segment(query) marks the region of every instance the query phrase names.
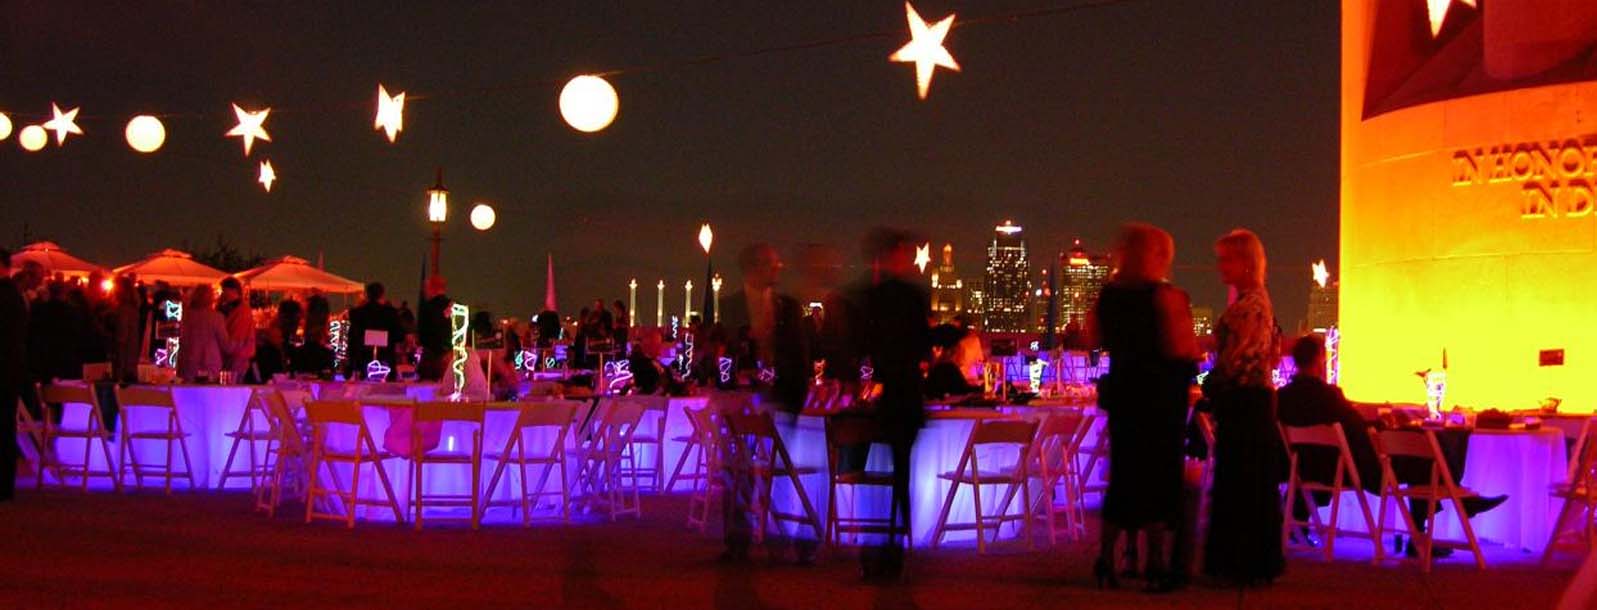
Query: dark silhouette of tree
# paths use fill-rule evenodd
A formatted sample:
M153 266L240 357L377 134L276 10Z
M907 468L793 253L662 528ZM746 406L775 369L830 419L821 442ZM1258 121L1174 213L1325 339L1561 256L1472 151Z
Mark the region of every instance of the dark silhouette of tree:
M218 234L212 246L197 248L190 247L185 241L184 249L190 252L196 261L229 273L235 273L259 266L264 262L265 257L258 253L245 254L225 239L222 235Z

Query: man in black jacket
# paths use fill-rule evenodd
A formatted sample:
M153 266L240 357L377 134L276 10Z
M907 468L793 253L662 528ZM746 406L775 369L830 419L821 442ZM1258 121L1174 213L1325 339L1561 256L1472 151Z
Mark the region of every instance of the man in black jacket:
M20 290L11 278L11 254L0 248L0 503L13 499L18 454L16 420L16 411L19 393L26 382L27 374L25 367L27 332L29 311Z
M712 334L727 337L726 356L732 358L738 386L751 386L760 389L762 402L774 407L773 416L786 438L793 438L793 427L804 402L810 377L809 351L804 341L803 312L797 300L776 290L784 266L775 248L760 242L744 248L738 256L743 286L721 303L720 320ZM728 559L740 559L746 555L752 528L747 504L753 483L744 477L734 477L723 497ZM795 546L798 563L813 563L816 541L806 536L812 531L801 526Z
M896 229L875 228L866 237L863 250L872 268L872 280L855 301L859 318L851 324L858 342L858 353L869 359L872 370L871 383L879 390L873 407L878 426L892 450L894 483L890 507L897 516L889 530L899 527L910 533L910 459L914 443L925 422L923 367L930 358L929 295L921 284L913 260L917 241L912 234ZM863 575L868 579L897 579L903 570L903 547L895 531L890 531L879 551L861 553Z
M1293 380L1278 391L1278 418L1283 426L1302 427L1341 423L1361 483L1365 491L1379 495L1382 478L1381 467L1368 431L1372 425L1348 401L1340 388L1326 381L1326 350L1323 338L1317 335L1301 337L1293 346L1292 355L1298 371ZM1303 480L1330 485L1333 481L1340 451L1326 447L1304 446L1297 449L1299 460L1298 470ZM1438 432L1438 439L1456 483L1463 478L1468 437ZM1429 483L1430 461L1398 457L1393 460L1394 473L1401 484L1424 485ZM1471 517L1501 505L1508 496L1464 498L1465 514ZM1424 502L1412 501L1411 512L1418 528L1423 529L1429 516ZM1294 520L1307 520L1310 508L1300 501L1294 505ZM1329 493L1314 493L1315 504L1325 507L1330 501ZM1451 555L1451 549L1438 547L1433 551L1438 556ZM1405 552L1411 556L1418 555L1411 542Z
M404 341L404 333L398 310L387 301L385 287L381 282L372 282L365 286L365 302L350 311L349 316L350 328L349 337L348 378L364 378L365 368L371 359L372 347L365 344L365 332L370 331L382 331L386 333L386 344L378 347L376 351L376 360L383 362L391 368L396 364L394 346Z

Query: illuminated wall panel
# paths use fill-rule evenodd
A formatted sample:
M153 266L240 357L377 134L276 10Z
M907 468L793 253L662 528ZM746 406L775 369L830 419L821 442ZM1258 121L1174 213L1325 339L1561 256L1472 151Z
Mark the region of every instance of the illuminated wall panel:
M1448 405L1518 409L1535 407L1546 396L1564 399L1563 411L1597 412L1597 16L1596 3L1543 0L1481 0L1478 7L1413 0L1343 0L1341 204L1341 382L1352 400L1421 403L1426 395L1416 371L1448 366Z

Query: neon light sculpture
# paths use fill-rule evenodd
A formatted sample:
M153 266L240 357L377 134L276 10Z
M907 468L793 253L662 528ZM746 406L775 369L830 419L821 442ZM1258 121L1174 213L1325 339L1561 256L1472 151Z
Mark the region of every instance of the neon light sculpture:
M391 372L391 368L379 360L373 360L366 365L366 381L381 382L386 381L388 376Z
M733 374L733 359L721 356L718 360L719 379L722 384L727 384L731 383Z
M469 307L456 303L451 306L451 345L454 356L451 366L454 373L454 392L457 396L463 389L465 382L465 368L470 355L466 347L467 334L469 317Z
M1031 388L1033 392L1037 392L1041 389L1043 375L1049 364L1046 360L1039 358L1028 365L1028 375Z
M630 385L634 377L630 369L630 362L626 360L617 360L605 363L605 377L608 381L607 386L611 393L616 393Z
M174 369L177 365L178 353L181 347L179 338L169 336L166 340L166 348L156 350L155 359L155 365ZM183 316L183 307L181 303L173 301L164 301L165 318L177 322L180 327Z
M334 370L340 370L347 358L348 338L348 322L344 320L331 320L329 324L329 339L334 357Z

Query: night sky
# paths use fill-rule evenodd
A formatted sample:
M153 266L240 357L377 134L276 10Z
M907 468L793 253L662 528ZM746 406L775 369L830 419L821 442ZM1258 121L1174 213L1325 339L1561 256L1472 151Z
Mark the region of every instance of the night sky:
M732 269L735 249L751 241L832 243L855 262L858 238L874 223L903 226L954 246L963 274L979 273L992 226L1009 217L1025 227L1035 257L1067 247L1074 237L1102 249L1125 220L1145 220L1170 229L1177 239L1177 280L1199 304L1224 305L1210 244L1224 231L1240 225L1259 231L1269 251L1278 317L1291 330L1304 316L1310 261L1324 257L1337 269L1338 3L1332 0L1138 0L1050 17L956 27L946 43L964 71L937 71L927 101L917 101L912 66L886 60L907 38L903 4L895 0L814 0L803 2L236 2L91 2L11 0L0 3L0 107L20 126L45 120L51 101L83 108L78 122L88 134L33 155L20 150L14 135L0 145L0 244L20 247L25 229L100 264L121 265L159 248L212 243L219 235L246 252L325 259L327 269L360 280L384 280L396 301L413 298L426 246L425 192L440 164L453 197L443 263L453 297L501 313L524 315L542 301L544 252L554 251L562 309L573 310L594 297L625 298L627 278L639 278L642 319L652 320L655 280L667 279L667 311L681 311L681 282L704 275L695 229L706 220L717 229L718 267ZM564 125L556 108L560 85L571 75L635 67L610 79L622 97L619 118L607 131L585 136ZM955 11L962 20L1085 0L919 1L915 6L929 22ZM265 126L272 137L245 160L238 138L226 138L233 103L273 109ZM150 157L131 152L121 135L126 120L139 112L166 116L166 146ZM397 146L372 129L377 83L411 97ZM842 44L699 64L692 59L836 38ZM465 213L478 199L496 205L500 223L487 234L471 230ZM259 160L270 158L280 178L269 195L254 181Z

